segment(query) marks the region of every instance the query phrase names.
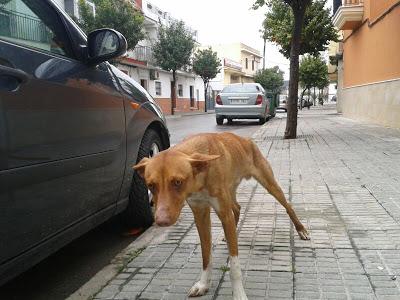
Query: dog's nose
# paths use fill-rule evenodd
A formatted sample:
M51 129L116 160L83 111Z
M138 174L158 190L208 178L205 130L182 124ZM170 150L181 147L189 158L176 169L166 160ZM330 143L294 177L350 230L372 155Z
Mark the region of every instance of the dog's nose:
M171 225L171 223L169 219L165 219L159 220L161 219L156 219L156 224L161 227L166 227Z
M167 210L165 209L158 209L156 212L155 221L157 225L163 227L170 226L172 222L171 223L171 218Z

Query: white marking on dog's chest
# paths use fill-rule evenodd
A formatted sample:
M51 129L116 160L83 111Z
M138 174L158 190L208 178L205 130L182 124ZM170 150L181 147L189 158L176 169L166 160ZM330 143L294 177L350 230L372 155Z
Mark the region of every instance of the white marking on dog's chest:
M187 202L191 205L195 205L193 206L207 204L211 205L214 209L214 210L218 211L219 209L219 205L218 198L210 196L208 192L206 191L200 191L202 192L193 193L187 200Z

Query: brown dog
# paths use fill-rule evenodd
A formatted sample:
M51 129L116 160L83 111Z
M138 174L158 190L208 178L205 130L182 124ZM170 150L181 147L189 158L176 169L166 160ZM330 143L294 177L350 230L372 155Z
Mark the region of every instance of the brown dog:
M309 239L307 231L297 217L293 209L286 199L280 187L274 178L272 170L269 164L257 147L251 140L242 138L231 133L210 133L196 135L186 139L181 143L160 153L151 159L145 158L138 163L134 168L145 180L154 197L155 209L155 222L160 226L170 226L176 222L184 205L188 203L193 212L201 243L203 262L203 268L200 280L193 285L189 292L189 296L200 296L205 294L209 288L211 279L211 234L210 207L214 209L222 223L229 250L230 260L230 275L233 291L233 299L247 299L242 283L240 264L238 257L238 248L236 228L240 213L240 206L236 199L236 190L242 179L254 177L271 194L284 206L299 235L303 239Z

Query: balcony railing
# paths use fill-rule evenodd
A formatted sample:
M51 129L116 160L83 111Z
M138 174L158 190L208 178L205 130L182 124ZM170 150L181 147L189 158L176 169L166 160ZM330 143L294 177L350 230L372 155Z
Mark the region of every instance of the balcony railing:
M0 11L0 35L21 40L24 40L42 43L50 43L51 34L43 22L39 19L32 16L27 15L13 11L2 8Z
M348 6L363 5L364 1L365 0L333 0L333 14L335 14L339 7L342 6Z
M137 46L129 53L129 57L139 61L151 63L155 62L154 61L153 53L151 47L145 46L139 46L141 45Z
M359 5L364 3L364 0L344 0L343 3L344 1L344 5Z

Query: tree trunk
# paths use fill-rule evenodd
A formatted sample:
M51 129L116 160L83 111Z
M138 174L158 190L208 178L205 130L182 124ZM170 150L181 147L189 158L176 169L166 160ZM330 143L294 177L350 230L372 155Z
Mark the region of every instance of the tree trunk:
M291 139L296 138L297 134L297 117L298 111L297 106L298 92L299 70L299 61L300 49L301 35L306 7L309 4L310 0L299 0L297 1L293 1L291 5L294 17L294 26L292 34L291 48L290 53L290 68L289 91L288 99L287 116L287 120L284 139Z
M264 41L263 54L263 69L264 71L266 67L265 65L265 61L266 47L266 40L264 37Z
M207 96L208 86L208 82L206 81L204 81L204 98L205 106L204 111L207 112Z
M174 115L176 106L176 72L177 71L173 70L173 80L171 84L171 115Z
M317 99L315 91L315 85L314 87L313 90L314 88L313 97L313 105L316 106L316 97Z

